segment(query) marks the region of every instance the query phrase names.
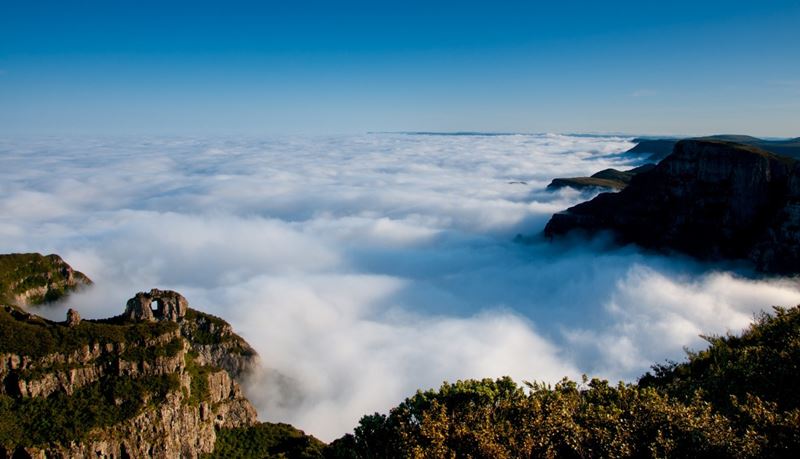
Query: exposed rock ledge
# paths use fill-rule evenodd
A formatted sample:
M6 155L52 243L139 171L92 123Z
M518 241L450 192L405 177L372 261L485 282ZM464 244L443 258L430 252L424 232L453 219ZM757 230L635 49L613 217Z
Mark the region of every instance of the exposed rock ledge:
M800 273L800 167L795 160L773 154L757 148L728 142L704 140L684 140L677 143L673 152L652 170L636 175L625 189L617 193L602 193L593 199L554 215L545 228L545 235L552 238L576 230L582 230L591 233L609 229L622 243L635 243L648 248L679 251L704 259L750 259L760 271L778 273Z

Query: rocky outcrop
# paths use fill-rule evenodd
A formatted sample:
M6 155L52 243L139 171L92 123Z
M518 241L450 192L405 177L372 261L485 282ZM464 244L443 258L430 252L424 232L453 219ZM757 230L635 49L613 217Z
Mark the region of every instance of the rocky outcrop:
M218 430L243 428L258 424L255 409L244 396L237 381L257 360L256 352L221 319L190 309L185 298L176 292L153 289L129 299L124 315L100 321L82 320L76 311L70 309L65 322L52 322L10 305L0 307L0 382L0 395L11 402L0 404L0 418L19 420L20 428L10 429L0 422L0 457L70 458L117 457L194 458L213 452ZM51 419L45 431L37 416ZM155 310L150 307L154 302L159 303ZM92 413L75 412L82 409Z
M137 321L146 321L167 320L175 322L180 321L185 316L188 309L188 301L176 291L152 289L148 292L139 292L127 302L126 309L124 315L128 320ZM156 309L152 308L153 303L156 303Z
M44 256L37 253L17 253L13 254L0 254L0 302L6 302L22 306L47 303L59 300L71 292L91 285L92 281L84 274L75 270L60 257L54 254Z
M800 272L800 236L800 169L794 160L751 147L728 142L709 140L684 140L677 143L673 153L651 170L635 176L627 187L619 193L602 193L592 200L578 205L553 216L545 229L545 236L553 237L577 230L592 233L604 230L610 230L620 242L635 243L648 248L679 251L701 258L743 258L752 260L759 269L768 272Z
M70 308L67 312L67 318L66 322L67 326L72 327L79 325L82 320L79 313L75 309Z
M620 171L616 169L609 168L596 173L589 177L554 178L547 187L548 190L554 190L566 187L569 187L581 190L593 188L602 188L614 190L620 190L626 187L636 174L648 171L655 167L655 164L646 164L627 171Z

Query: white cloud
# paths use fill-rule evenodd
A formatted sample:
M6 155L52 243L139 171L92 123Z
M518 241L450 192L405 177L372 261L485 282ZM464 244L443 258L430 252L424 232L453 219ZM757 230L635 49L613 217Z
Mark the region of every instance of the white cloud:
M86 318L117 314L136 291L157 287L180 290L194 306L228 319L261 353L265 371L246 388L263 419L287 421L329 440L353 427L362 414L386 410L419 388L437 387L445 379L503 376L550 381L584 372L614 378L635 378L656 361L681 358L682 346L701 346L698 334L740 329L762 307L800 303L797 287L779 280L753 281L691 261L644 254L631 247L610 249L604 240L549 243L535 237L528 246L511 242L516 233L538 234L551 214L588 197L573 190L545 191L552 177L586 175L607 167L632 167L619 153L632 145L625 138L573 137L550 134L484 137L388 135L261 139L0 141L0 251L56 252L96 280L96 287L69 300ZM63 317L62 309L47 314Z

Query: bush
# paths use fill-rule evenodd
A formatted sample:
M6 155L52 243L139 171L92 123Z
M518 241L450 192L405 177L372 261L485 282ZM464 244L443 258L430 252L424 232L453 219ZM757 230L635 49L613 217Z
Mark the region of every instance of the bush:
M327 458L429 458L452 457L491 458L543 457L587 458L592 457L789 457L800 449L800 396L796 390L800 377L800 308L776 309L774 315L762 314L742 336L710 337L708 350L690 353L686 362L657 365L636 384L611 384L601 379L585 379L579 383L565 379L554 386L532 383L520 387L509 378L460 381L453 384L445 383L437 390L418 392L385 415L377 413L363 417L353 433L334 441L325 451Z
M312 459L322 458L325 444L313 437L287 424L262 423L254 426L232 429L222 429L217 432L217 438L213 455L207 455L208 458L260 459L265 458Z

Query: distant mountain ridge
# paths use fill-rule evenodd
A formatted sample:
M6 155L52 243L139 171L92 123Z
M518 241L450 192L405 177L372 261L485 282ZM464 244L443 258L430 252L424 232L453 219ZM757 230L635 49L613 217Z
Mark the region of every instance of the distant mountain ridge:
M690 137L685 139L704 140L716 140L736 143L756 147L773 153L798 159L800 159L800 137L788 139L778 140L762 139L746 135L723 134L699 137ZM673 151L674 147L682 138L636 138L632 141L638 144L625 153L640 154L648 154L647 162L657 162L663 159Z

